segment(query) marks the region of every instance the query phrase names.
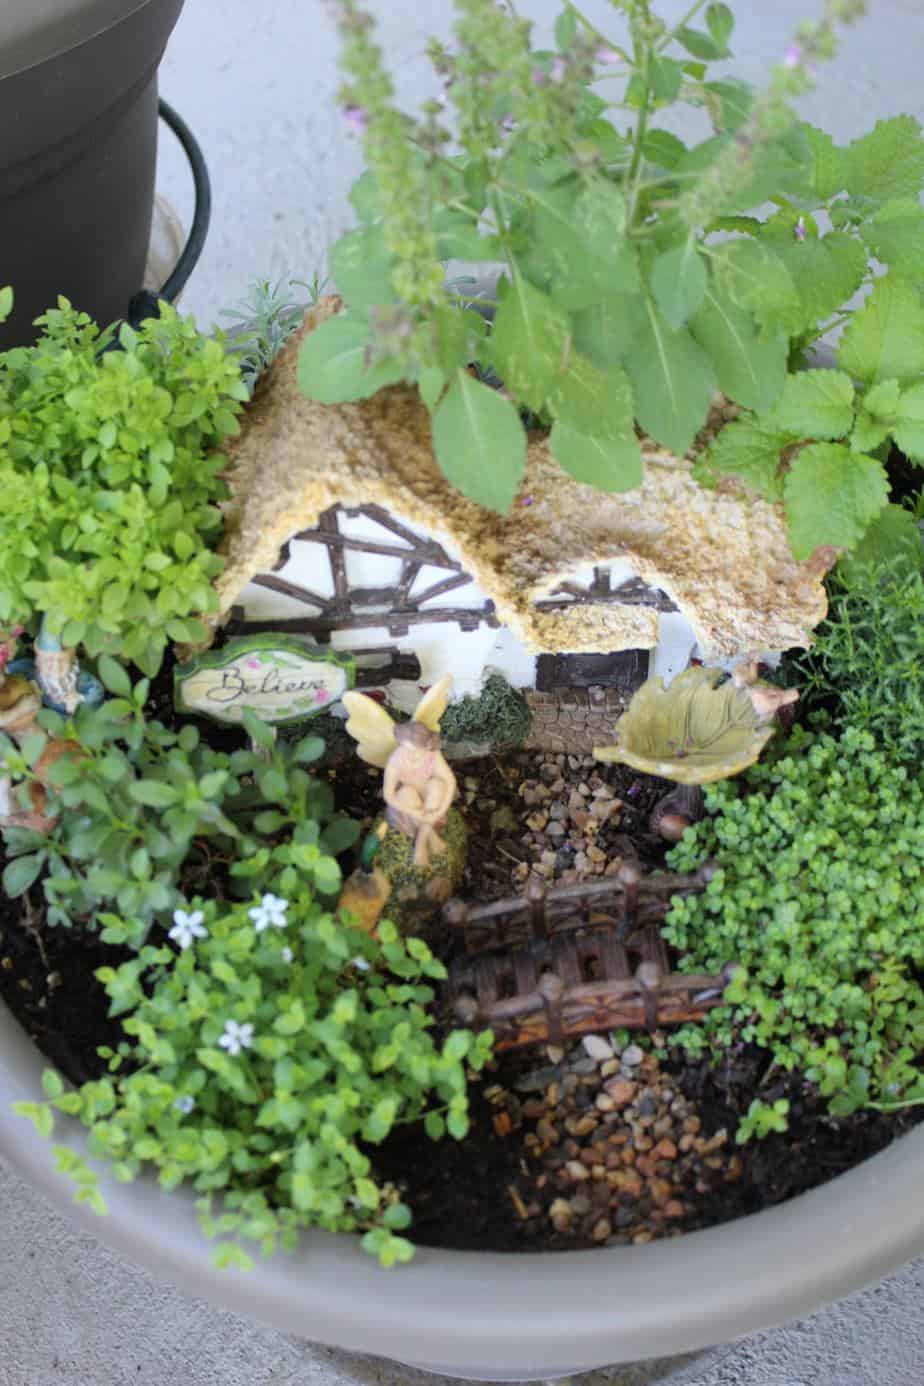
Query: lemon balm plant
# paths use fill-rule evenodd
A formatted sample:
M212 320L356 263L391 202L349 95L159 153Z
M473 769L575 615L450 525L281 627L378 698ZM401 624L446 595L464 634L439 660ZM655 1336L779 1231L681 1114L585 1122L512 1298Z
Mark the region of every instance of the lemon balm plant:
M446 93L413 118L400 111L361 0L329 0L343 40L343 107L347 122L362 138L368 167L350 195L361 224L333 246L330 265L346 310L311 334L302 347L299 381L307 394L326 403L362 398L397 380L415 383L432 414L435 457L449 480L476 501L502 511L510 505L525 467L524 413L548 425L554 458L575 478L608 490L630 490L643 480L636 424L677 455L685 454L704 423L717 388L745 408L767 413L778 403L791 357L818 336L867 275L868 255L846 232L804 242L813 264L796 266L778 234L783 220L790 231L829 188L830 141L794 119L789 102L810 87L815 64L834 55L838 27L863 13L862 0L828 0L821 20L804 24L762 93L709 69L729 56L734 16L724 3L694 3L677 26L658 18L648 0L612 0L622 30L611 39L569 0L555 27L556 50L535 50L529 22L496 0L457 0L454 43L431 42L428 52ZM447 286L445 263L449 258L501 266L496 292L486 304L493 324ZM704 109L713 127L710 136L691 148L661 125L662 113L678 102ZM879 146L859 150L854 159L854 197L867 195ZM772 233L755 240L748 213L770 199L780 210ZM907 152L920 134L906 126L889 136ZM875 513L879 493L857 501L861 520ZM817 289L818 256L826 257L826 292ZM488 387L492 373L503 381L503 392Z
M33 627L42 619L46 633L67 648L82 646L91 656L106 652L132 661L149 674L157 673L167 641L201 639L202 627L195 617L215 607L212 581L222 565L213 550L222 527L217 503L225 493L215 448L233 430L247 391L221 337L208 337L167 305L140 327L101 330L64 300L38 320L42 331L36 344L0 354L0 621Z

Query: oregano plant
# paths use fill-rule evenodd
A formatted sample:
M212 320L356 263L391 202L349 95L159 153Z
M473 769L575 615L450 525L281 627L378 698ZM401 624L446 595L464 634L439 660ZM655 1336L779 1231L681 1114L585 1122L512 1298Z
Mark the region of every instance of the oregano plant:
M527 420L546 425L557 463L580 481L613 491L635 488L643 479L638 427L678 455L686 453L706 420L717 389L748 410L770 411L783 389L789 357L864 278L869 260L849 231L838 231L853 257L822 300L814 274L780 274L770 235L753 236L749 213L769 199L796 216L813 199L829 151L824 137L795 121L789 102L810 87L815 64L834 55L838 27L864 13L863 0L827 0L821 20L802 25L762 94L734 78L713 76L711 64L729 58L734 21L728 5L698 0L678 25L659 19L650 0L613 0L622 30L606 35L569 0L555 25L555 49L534 48L530 21L496 0L456 0L453 41L430 41L428 52L444 91L413 117L401 111L362 0L329 0L343 41L341 102L347 124L362 139L368 167L350 194L360 224L334 245L329 265L345 309L309 334L300 350L299 381L306 394L327 404L362 398L400 380L416 384L432 416L436 459L450 481L474 500L501 512L511 504L524 473ZM678 103L703 109L712 125L708 138L690 146L662 126L663 113ZM496 271L497 287L476 300L455 293L445 271L450 259Z

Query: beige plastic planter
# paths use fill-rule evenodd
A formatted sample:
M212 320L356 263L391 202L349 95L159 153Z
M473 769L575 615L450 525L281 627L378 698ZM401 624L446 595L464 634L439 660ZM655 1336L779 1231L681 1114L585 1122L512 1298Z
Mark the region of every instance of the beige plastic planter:
M192 1294L313 1341L383 1356L474 1379L539 1379L618 1362L668 1356L712 1345L800 1316L882 1277L924 1251L924 1126L836 1181L777 1208L721 1227L644 1247L541 1255L458 1253L421 1249L411 1266L384 1272L359 1248L357 1238L313 1234L295 1256L282 1255L248 1273L213 1270L208 1245L199 1231L191 1197L161 1192L152 1179L125 1186L105 1178L101 1184L111 1212L105 1220L72 1204L70 1185L54 1172L50 1146L9 1109L12 1101L39 1099L42 1059L4 1007L0 1004L0 1154L59 1208L118 1252ZM61 1122L59 1136L85 1153L81 1128Z

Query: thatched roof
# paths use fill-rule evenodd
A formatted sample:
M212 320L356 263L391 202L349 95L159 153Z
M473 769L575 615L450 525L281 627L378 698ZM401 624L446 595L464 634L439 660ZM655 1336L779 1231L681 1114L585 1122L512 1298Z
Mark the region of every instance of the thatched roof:
M495 603L499 617L528 647L550 652L634 648L657 643L657 612L636 606L592 606L558 614L537 610L534 604L583 566L627 559L644 583L664 591L691 622L705 658L805 645L827 609L825 592L819 574L790 555L782 509L728 490L705 490L693 480L691 459L679 459L645 441L645 481L640 490L608 495L570 479L553 461L545 437L531 436L521 497L504 517L480 508L448 484L432 457L428 412L413 387L388 387L369 400L332 407L306 399L296 384L296 359L303 336L338 308L337 300L328 298L308 313L304 326L284 349L242 420L242 433L227 445L232 500L226 508L225 570L217 584L222 610L227 611L253 577L274 567L283 543L299 531L315 527L321 514L335 503L350 507L375 503L424 530L448 550Z

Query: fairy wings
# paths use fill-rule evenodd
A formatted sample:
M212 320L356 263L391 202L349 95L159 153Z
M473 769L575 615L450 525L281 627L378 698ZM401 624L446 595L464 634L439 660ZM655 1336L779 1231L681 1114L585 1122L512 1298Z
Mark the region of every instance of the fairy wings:
M383 706L370 697L354 690L343 694L342 702L349 715L345 728L357 743L358 756L367 763L383 768L396 747L395 723ZM413 720L422 724L434 733L438 733L440 721L446 709L452 684L452 675L446 675L429 689L419 703L413 715Z

